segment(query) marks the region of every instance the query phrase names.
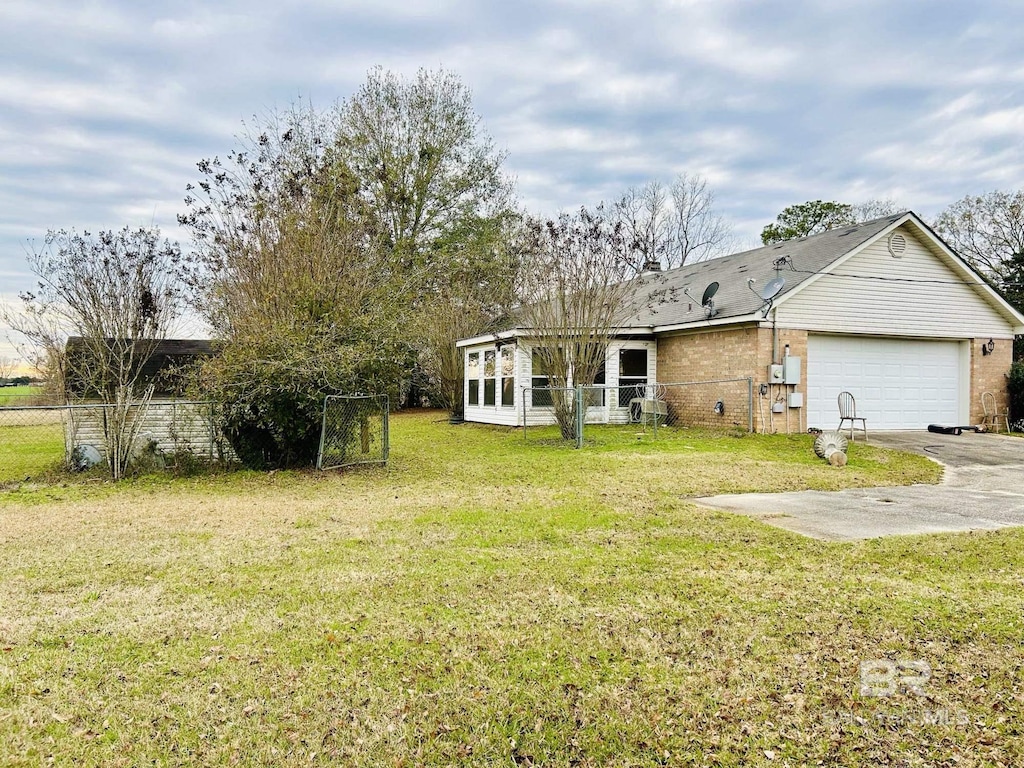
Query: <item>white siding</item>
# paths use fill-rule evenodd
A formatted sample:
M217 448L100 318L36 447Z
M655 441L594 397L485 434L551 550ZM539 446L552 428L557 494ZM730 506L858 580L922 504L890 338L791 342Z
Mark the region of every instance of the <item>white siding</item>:
M825 332L960 339L980 337L1012 338L1012 326L974 288L963 284L963 278L930 251L904 226L898 230L907 240L906 252L898 259L889 253L885 237L831 270L840 276L825 275L776 307L779 326ZM856 275L879 279L850 278L841 275Z
M521 379L522 375L524 353L526 357L526 370L529 371L529 355L518 343L510 342L502 345L512 347L515 351L515 400L514 407L499 405L483 405L484 399L483 387L480 388L478 405L469 406L468 389L472 382L468 376L468 362L470 353L479 353L481 370L485 351L494 351L496 355L496 365L500 370L500 355L494 343L476 345L464 348L463 353L465 382L463 395L465 412L464 417L467 421L488 423L511 426L518 426L520 422L522 389ZM495 403L501 394L496 383Z
M222 458L231 459L235 458L225 441L219 439L219 435L210 418L208 404L189 402L153 401L145 410L139 436L139 447L154 442L158 451L170 454L180 451L188 452L200 457L217 458L220 452L228 453ZM70 408L65 411L65 436L68 452L78 445L93 445L103 453L105 444L104 407L87 405ZM137 417L138 409L133 409L132 416Z

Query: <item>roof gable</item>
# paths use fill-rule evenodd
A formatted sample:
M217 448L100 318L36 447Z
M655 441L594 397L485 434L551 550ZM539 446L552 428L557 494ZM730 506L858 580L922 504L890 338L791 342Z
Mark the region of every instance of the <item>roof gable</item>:
M1005 317L996 304L987 300L981 283L956 271L947 259L938 257L928 246L928 240L905 221L888 235L876 238L855 252L844 257L810 280L777 305L773 318L780 327L797 328L815 332L848 333L957 339L976 335L1004 338L1012 333L1012 319ZM900 246L893 251L890 237Z

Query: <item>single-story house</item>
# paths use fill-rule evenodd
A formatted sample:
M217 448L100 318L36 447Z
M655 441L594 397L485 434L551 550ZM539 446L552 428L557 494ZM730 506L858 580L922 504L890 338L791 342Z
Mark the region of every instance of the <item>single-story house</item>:
M785 410L785 419L753 409L754 429L834 429L839 421L837 398L841 391L852 392L870 430L924 429L931 423L962 425L982 422L982 392L993 392L1001 409L1007 404L1006 376L1012 361L1013 336L1024 333L1024 318L912 211L665 271L654 270L638 277L636 312L619 328L606 353L604 384L614 387L752 377L754 394ZM470 421L520 426L554 420L542 394L535 401L529 388L546 384L531 355L536 338L529 328L513 327L499 333L461 340L466 373L465 418ZM587 411L588 421L629 421L629 398L612 396ZM715 282L719 287L709 305L703 304L705 292Z

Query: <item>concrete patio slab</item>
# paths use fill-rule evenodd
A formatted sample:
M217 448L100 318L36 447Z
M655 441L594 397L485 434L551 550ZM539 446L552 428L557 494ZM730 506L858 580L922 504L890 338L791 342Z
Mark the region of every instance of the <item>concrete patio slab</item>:
M945 469L942 484L856 489L835 492L809 491L771 494L733 494L695 499L701 505L751 516L773 525L816 538L831 540L854 540L896 535L992 529L1013 526L1024 526L1024 439L997 435L966 433L957 437L924 432L873 433L870 444L920 453L944 465Z

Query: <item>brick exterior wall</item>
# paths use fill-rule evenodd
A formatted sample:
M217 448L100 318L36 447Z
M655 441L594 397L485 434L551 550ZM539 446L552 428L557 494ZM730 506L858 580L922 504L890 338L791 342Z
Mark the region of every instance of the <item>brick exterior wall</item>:
M755 379L755 431L794 432L803 432L806 428L805 407L788 409L788 402L784 413L773 415L769 413L772 399L780 394L785 401L787 395L792 392L804 393L806 403L808 358L807 353L807 330L778 329L778 356L773 358L772 329L762 327L759 331L758 356L753 374ZM776 386L771 388L769 399L760 398L756 389L759 384L768 381L768 366L774 362L782 363L786 345L790 346L790 355L801 359L801 383L796 386ZM761 423L761 410L764 410L764 424ZM763 408L758 407L758 401L762 402Z
M688 382L753 376L754 382L754 431L803 432L806 428L805 409L786 409L780 414L770 415L771 403L776 396L796 392L807 393L807 331L779 328L777 361L781 363L787 343L792 356L801 358L801 382L799 386L773 387L769 398L761 398L758 391L759 385L768 381L768 367L773 361L772 329L748 326L737 328L694 332L663 336L658 339L657 368L659 382ZM993 354L983 355L980 346L989 340L977 338L970 341L970 424L981 424L983 420L982 392L992 392L996 397L999 410L1004 410L1008 405L1007 376L1012 360L1012 340L998 339Z
M1004 411L1008 404L1007 374L1012 364L1012 339L996 339L993 353L986 355L982 353L981 345L987 343L988 339L975 338L970 341L970 424L982 424L984 413L982 402L982 393L991 392L995 395L999 411Z
M781 414L775 414L774 420L769 414L771 400L759 398L758 386L767 381L769 364L773 361L772 330L753 326L720 330L711 330L663 336L658 339L658 357L657 362L658 380L663 383L753 377L754 385L754 431L764 431L773 423L775 431L782 432L788 431L799 432L804 431L804 409L787 409ZM801 385L794 387L773 387L772 395L795 391L806 392L807 348L807 331L779 329L779 363L786 344L790 344L790 354L801 358ZM759 415L764 412L764 425ZM672 403L671 389L667 396ZM741 407L746 410L745 401Z

